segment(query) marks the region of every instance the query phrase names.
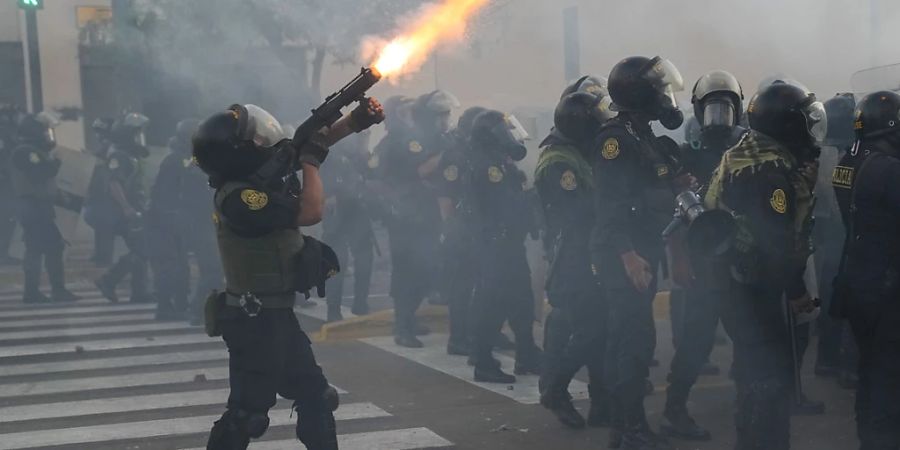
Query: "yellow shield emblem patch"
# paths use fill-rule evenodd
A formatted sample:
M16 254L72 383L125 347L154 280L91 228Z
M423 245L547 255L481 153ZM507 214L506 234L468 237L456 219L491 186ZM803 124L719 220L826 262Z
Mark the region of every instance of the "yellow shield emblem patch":
M601 153L603 158L609 160L615 159L619 156L620 152L619 143L616 138L611 138L606 140L603 144Z
M459 175L458 172L458 167L455 165L450 165L445 168L443 174L445 179L452 182L457 180Z
M498 167L494 166L490 166L488 170L488 176L489 180L493 183L498 183L503 180L504 175L502 171Z
M29 160L32 164L36 164L40 163L41 159L39 155L33 152L29 154Z
M776 189L773 193L770 199L770 204L773 209L780 214L784 214L787 209L787 201L785 192L781 189Z
M410 152L415 153L419 153L424 149L418 141L411 141L409 145L409 148Z
M110 170L114 170L119 168L120 166L119 162L117 159L113 159L109 161L108 166Z
M570 170L566 170L562 175L560 182L562 189L569 191L574 191L577 187L577 179L574 173Z
M246 189L241 192L241 200L247 205L250 210L256 211L265 207L268 203L268 197L266 193L250 189Z
M369 159L367 163L367 166L371 169L375 169L379 167L380 163L380 159L378 155L372 155Z

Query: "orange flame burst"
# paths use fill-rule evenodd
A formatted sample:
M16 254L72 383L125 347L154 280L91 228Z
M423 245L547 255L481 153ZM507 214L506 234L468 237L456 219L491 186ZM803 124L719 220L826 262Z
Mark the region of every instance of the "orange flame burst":
M425 62L430 52L440 43L463 40L465 34L467 23L471 16L491 0L443 0L440 4L430 6L422 10L413 18L410 26L389 42L367 43L368 48L377 47L375 62L371 65L383 76L394 76L414 72Z

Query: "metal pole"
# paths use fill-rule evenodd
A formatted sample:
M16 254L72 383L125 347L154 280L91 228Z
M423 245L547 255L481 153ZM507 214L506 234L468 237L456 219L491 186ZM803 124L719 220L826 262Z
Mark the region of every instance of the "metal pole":
M33 113L39 112L43 110L43 101L40 58L38 37L37 18L36 10L29 9L24 12L25 16L25 28L24 26L25 39L23 39L23 49L25 56L25 64L26 94L28 101L28 110Z
M577 79L581 76L580 59L580 42L579 19L579 9L576 5L563 10L564 40L564 62L566 82L570 82Z

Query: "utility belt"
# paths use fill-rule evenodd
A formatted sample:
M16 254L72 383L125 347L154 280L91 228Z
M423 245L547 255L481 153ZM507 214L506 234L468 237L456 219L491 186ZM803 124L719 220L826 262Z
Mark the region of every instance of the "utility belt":
M283 309L292 310L295 302L295 292L288 293L264 295L258 296L251 293L239 294L227 292L212 291L205 301L204 312L205 330L208 336L213 337L221 336L222 332L219 321L225 307L233 307L238 308L250 318L256 317L265 309Z

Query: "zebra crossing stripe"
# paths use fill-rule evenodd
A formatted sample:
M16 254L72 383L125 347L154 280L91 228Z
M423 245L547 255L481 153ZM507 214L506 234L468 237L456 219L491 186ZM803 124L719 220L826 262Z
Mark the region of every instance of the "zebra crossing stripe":
M339 448L343 450L412 450L416 449L450 447L452 443L426 428L408 428L410 429L389 430L338 435ZM255 442L250 446L255 450L294 450L298 448L298 440L280 440L276 441L265 441ZM202 450L206 449L201 447L189 450Z
M51 318L44 318L28 320L22 320L6 323L0 323L0 331L12 331L20 329L31 329L35 327L61 327L98 324L143 321L154 319L155 314L151 312L142 313L102 316L73 317Z
M63 337L84 337L96 335L120 333L139 332L167 331L178 330L199 329L199 327L190 325L184 322L158 322L147 324L119 325L101 327L81 328L65 328L46 330L18 331L6 332L0 331L0 341L18 339L30 339Z
M174 345L201 344L216 344L224 345L221 339L213 339L201 333L191 334L151 337L125 338L65 342L61 343L14 345L0 347L0 358L25 356L32 355L77 354L95 351L158 347Z
M391 337L380 337L361 339L361 341L373 346L456 378L481 388L509 398L523 404L537 404L540 400L537 376L517 376L517 382L509 385L503 384L475 382L473 378L473 369L466 364L464 357L453 356L446 354L447 335L442 335L434 334L420 338L426 346L420 349L411 349L397 346ZM588 398L587 384L578 380L572 380L569 390L575 400ZM506 355L495 353L495 357L500 361L507 372L511 372L515 361Z
M226 361L227 353L224 348L219 350L179 352L132 356L125 356L108 358L67 361L60 361L11 365L0 365L0 377L9 376L67 372L87 370L108 369L139 366L149 366L190 362Z
M65 303L60 303L56 302L50 303L30 304L22 303L20 298L17 302L8 301L4 302L0 301L0 311L8 311L31 310L45 309L61 307L87 306L110 305L116 305L107 299L99 296L92 297L83 297L76 301ZM120 303L128 304L127 296L125 297L120 297Z
M102 443L119 440L174 436L207 433L219 415L207 415L125 423L120 423L90 426L0 434L0 450L24 449L69 444ZM351 403L341 406L335 413L335 420L342 421L387 417L391 414L370 403ZM269 413L271 427L295 425L297 416L290 408L280 408Z
M53 394L115 388L121 388L194 382L199 379L206 381L224 380L228 378L228 371L226 367L181 370L155 373L146 373L54 380L0 384L0 398L5 398L28 395ZM203 381L199 381L197 386L202 386Z
M65 307L50 307L46 308L42 307L31 309L0 311L0 320L6 321L32 317L73 314L99 313L114 312L125 312L148 311L155 310L156 304L144 303L135 304L131 303L113 304L107 303L101 306L80 306L76 303Z

